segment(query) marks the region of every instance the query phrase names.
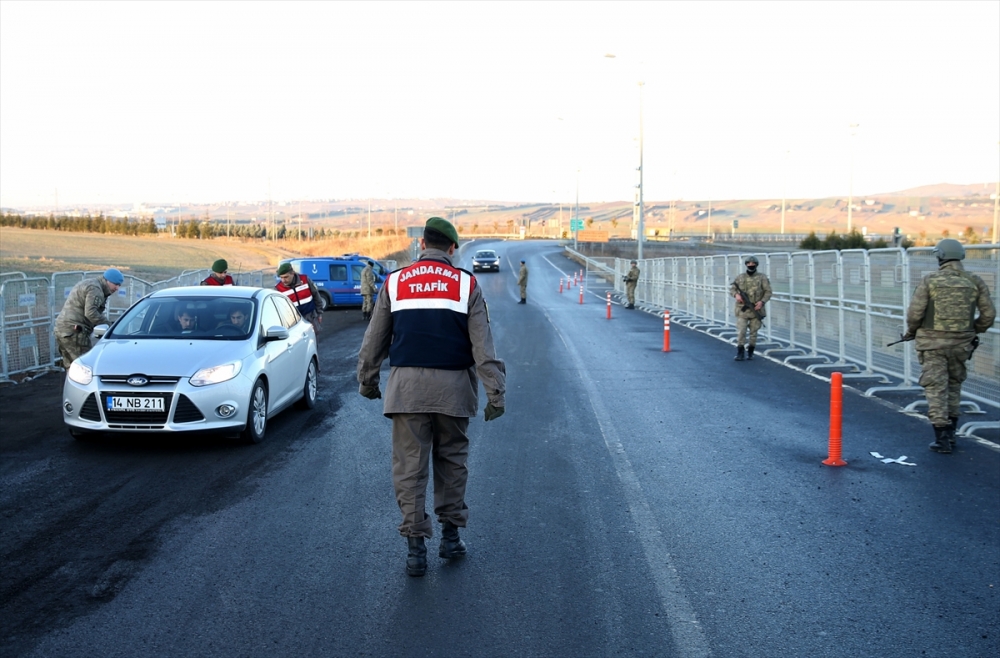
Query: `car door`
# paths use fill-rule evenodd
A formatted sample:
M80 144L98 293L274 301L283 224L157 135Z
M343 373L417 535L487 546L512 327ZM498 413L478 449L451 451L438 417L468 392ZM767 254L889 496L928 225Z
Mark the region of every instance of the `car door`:
M269 384L269 417L273 410L281 407L290 395L289 391L301 382L293 381L296 374L291 338L287 339L274 340L266 342L263 347L265 354L265 371L267 375ZM260 325L261 336L268 329L272 327L285 327L281 316L274 302L277 295L269 295L261 300ZM287 303L283 296L279 296Z
M361 286L361 276L366 264L362 263L352 263L351 268L353 295L353 299L352 304L361 305L363 301L360 290Z
M288 353L290 358L288 365L292 372L290 376L293 383L298 380L299 386L292 385L289 391L289 396L293 397L297 395L305 380L306 369L310 355L309 344L309 335L312 331L312 325L304 319L285 296L272 296L282 321L283 326L289 330L289 346Z
M352 304L351 299L354 293L350 279L347 264L342 262L336 262L329 265L329 289L334 305L343 305Z

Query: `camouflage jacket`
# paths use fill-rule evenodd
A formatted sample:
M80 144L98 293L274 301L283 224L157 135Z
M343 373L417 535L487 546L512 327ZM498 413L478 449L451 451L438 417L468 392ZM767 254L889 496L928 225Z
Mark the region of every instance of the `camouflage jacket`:
M634 284L638 282L640 275L640 271L638 267L632 266L625 278L625 282L630 284Z
M519 286L526 286L528 282L528 270L526 265L522 264L519 273L517 282Z
M734 282L730 287L730 294L735 297L737 285L744 293L744 301L749 308L744 309L744 305L738 302L735 306L735 316L749 319L757 317L752 308L757 302L767 303L772 296L772 289L768 277L759 271L751 275L744 272L737 276ZM766 310L763 305L759 310L761 317L766 316Z
M907 312L907 335L916 337L916 349L921 351L960 346L971 343L976 333L984 333L991 327L996 317L996 311L985 282L978 276L965 271L960 261L949 261L942 264L939 270L925 276L915 290Z
M373 269L370 265L366 265L361 274L360 294L365 295L373 295L377 292L376 288L375 275Z
M96 325L109 322L106 312L106 300L112 293L106 281L102 276L96 279L85 279L76 284L71 290L56 320L56 331L61 335L71 335L74 331L74 325L79 325L86 334L90 335Z

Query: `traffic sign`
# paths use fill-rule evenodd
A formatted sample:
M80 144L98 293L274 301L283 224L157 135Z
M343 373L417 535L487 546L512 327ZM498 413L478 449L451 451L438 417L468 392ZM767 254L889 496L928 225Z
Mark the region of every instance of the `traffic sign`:
M570 222L571 231L578 231L583 230L584 226L584 221L579 219L572 219Z

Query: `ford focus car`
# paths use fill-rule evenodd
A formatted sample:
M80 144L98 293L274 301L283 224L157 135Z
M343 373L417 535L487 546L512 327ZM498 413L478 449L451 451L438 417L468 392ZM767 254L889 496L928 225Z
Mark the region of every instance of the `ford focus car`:
M99 339L92 349L70 365L63 387L64 422L73 436L81 439L92 433L205 432L236 436L256 444L264 439L268 420L292 404L311 409L317 399L318 365L316 336L312 325L303 319L286 297L275 290L232 286L213 288L200 286L163 289L144 297L121 316Z
M481 250L476 252L472 259L473 267L473 272L486 271L500 271L500 259L494 250Z

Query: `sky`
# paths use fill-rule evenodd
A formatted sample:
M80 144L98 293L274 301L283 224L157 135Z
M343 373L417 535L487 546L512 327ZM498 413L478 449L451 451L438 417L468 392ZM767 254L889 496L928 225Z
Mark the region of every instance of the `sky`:
M252 200L449 198L511 202L629 201L635 197L641 155L644 200L862 196L939 183L987 183L1000 178L1000 1L988 2L274 2L1 2L0 7L0 206L9 207L125 203L202 203Z

